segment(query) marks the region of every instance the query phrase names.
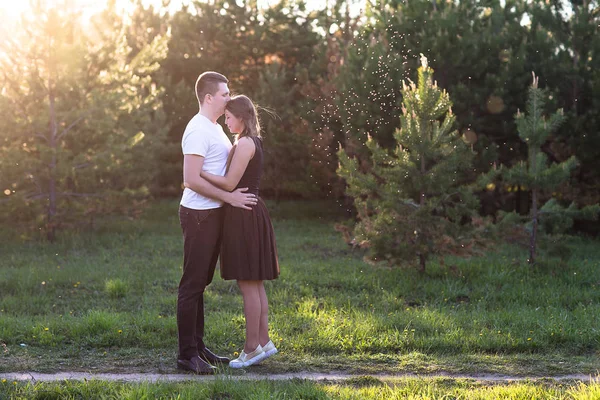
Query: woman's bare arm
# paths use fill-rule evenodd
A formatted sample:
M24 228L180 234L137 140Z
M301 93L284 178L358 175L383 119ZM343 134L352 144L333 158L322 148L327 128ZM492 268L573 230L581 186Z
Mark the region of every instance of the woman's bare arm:
M255 145L251 138L243 137L237 142L234 154L228 170L224 176L215 175L204 171L201 172L201 177L205 179L214 185L226 191L232 191L238 184L255 152Z

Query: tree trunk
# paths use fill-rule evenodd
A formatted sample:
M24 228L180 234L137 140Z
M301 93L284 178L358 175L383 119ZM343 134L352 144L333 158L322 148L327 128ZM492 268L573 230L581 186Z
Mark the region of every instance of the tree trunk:
M47 230L47 239L51 242L55 241L56 225L56 215L57 211L56 198L56 189L55 174L57 159L57 127L55 107L55 95L53 85L53 65L54 61L52 55L52 44L49 44L48 61L49 72L48 81L49 111L49 138L48 142L51 150L51 157L48 174L49 178L48 185L48 203Z
M571 86L572 84L572 108L577 116L578 114L579 104L578 99L580 94L579 85L577 79L579 75L577 72L581 56L580 50L577 46L576 36L575 32L574 34L576 21L579 19L580 7L584 10L587 10L587 6L586 1L584 1L582 6L573 5L573 14L568 25L569 27L569 32L568 32L571 37L572 59L573 63L572 67L575 75L572 79Z
M426 259L424 255L423 254L419 254L419 262L420 260L419 267L419 273L424 274L426 269Z
M421 156L421 175L424 179L425 173L425 161L424 156ZM425 194L422 190L420 193L420 197L419 202L422 207L425 203Z
M535 264L536 249L536 245L538 222L537 195L537 190L535 187L532 191L532 208L531 212L532 216L532 230L530 239L529 260L528 259L529 264Z
M530 251L528 263L532 266L535 262L536 242L537 237L538 217L537 200L538 190L537 183L532 184L532 205L531 209L532 223L532 230L530 238ZM538 149L534 147L530 147L528 154L529 160L530 175L535 183L537 181L537 157ZM537 102L534 97L533 112L534 116L537 116ZM538 134L535 128L537 124L533 123L533 137L537 137ZM534 84L537 88L537 81L534 76Z
M426 258L424 254L420 253L419 254L419 273L423 274L425 273L426 265ZM421 169L421 176L424 177L425 173L425 159L423 155L421 155L421 161L420 165ZM425 193L426 192L422 191L420 193L420 197L419 202L421 206L424 206L425 202Z

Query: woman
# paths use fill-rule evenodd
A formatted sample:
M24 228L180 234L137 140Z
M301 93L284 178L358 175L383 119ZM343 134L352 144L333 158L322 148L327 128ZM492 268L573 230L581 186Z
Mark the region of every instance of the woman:
M273 227L264 202L259 198L256 206L251 211L225 205L221 251L221 277L226 280L236 279L242 293L246 323L246 341L240 356L228 364L233 368L241 368L255 364L277 353L276 347L269 338L268 329L268 302L263 281L275 279L280 275ZM228 191L243 187L248 187L248 192L258 196L263 164L263 152L260 126L255 106L249 98L243 95L239 95L232 98L227 104L225 112L225 122L231 132L237 135L230 157L227 173L222 177L202 171L201 176L216 186Z

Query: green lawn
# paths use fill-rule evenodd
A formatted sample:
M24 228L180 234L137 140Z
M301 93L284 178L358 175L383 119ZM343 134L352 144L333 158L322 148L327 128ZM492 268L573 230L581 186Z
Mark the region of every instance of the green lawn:
M549 260L536 269L526 265L527 249L504 245L495 246L498 252L467 260L449 259L444 267L432 262L425 277L412 270L366 265L361 252L348 247L332 226L345 217L339 207L328 203L287 202L271 206L278 243L282 276L266 286L271 304L272 338L282 353L252 370L259 372L312 371L340 370L360 374L417 372L486 373L545 376L572 373L598 374L600 366L600 247L597 240L570 238L571 258L564 262ZM141 371L174 373L177 343L175 310L182 249L176 202L156 202L139 221L103 219L92 232L62 236L57 244L48 244L22 238L4 229L0 241L0 345L0 372L35 370L42 372L63 371L132 372ZM244 337L242 302L235 283L222 281L217 274L206 295L207 332L206 341L216 352L231 356L242 348ZM113 385L111 390L151 390L138 387ZM19 385L21 391L36 389ZM314 399L325 389L318 387Z
M210 382L200 384L192 382L176 383L141 383L137 384L111 383L98 381L26 384L13 382L0 382L0 399L3 392L12 399L87 399L94 398L117 399L223 399L255 400L274 399L355 399L359 400L402 399L422 400L439 399L468 399L479 400L510 399L514 400L551 399L559 400L566 399L600 399L600 386L598 382L581 383L577 382L559 383L548 381L531 381L509 384L501 383L493 384L477 382L473 380L427 379L400 379L389 381L383 381L370 377L358 377L352 380L341 383L332 382L316 383L304 380L244 382L225 378Z

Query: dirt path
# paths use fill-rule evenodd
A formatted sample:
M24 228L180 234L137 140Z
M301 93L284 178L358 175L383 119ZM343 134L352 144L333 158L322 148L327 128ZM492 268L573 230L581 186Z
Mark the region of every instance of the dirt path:
M20 372L18 373L0 373L0 380L15 381L50 382L69 380L92 380L134 382L172 382L196 380L203 381L218 379L259 380L288 380L296 378L317 381L342 381L366 375L355 375L342 372L320 373L302 372L279 374L261 374L250 372L232 375L228 374L219 374L212 376L199 376L188 374L164 374L142 373L123 374L105 373L68 372L54 373ZM446 374L442 373L432 374L412 374L408 373L396 375L368 375L383 381L401 378L436 378L469 379L484 382L508 382L530 380L551 379L559 381L572 380L577 380L585 382L592 380L599 381L600 375L575 374L554 376L519 376L484 374L479 375L475 374Z

